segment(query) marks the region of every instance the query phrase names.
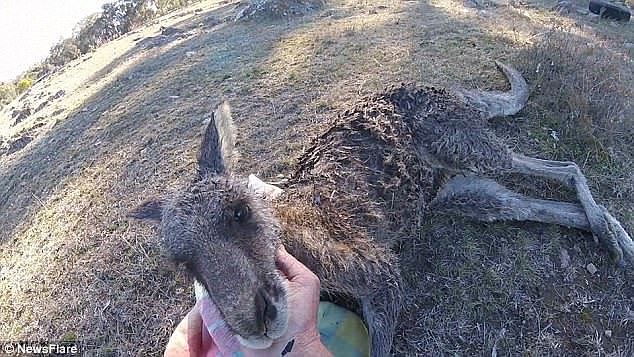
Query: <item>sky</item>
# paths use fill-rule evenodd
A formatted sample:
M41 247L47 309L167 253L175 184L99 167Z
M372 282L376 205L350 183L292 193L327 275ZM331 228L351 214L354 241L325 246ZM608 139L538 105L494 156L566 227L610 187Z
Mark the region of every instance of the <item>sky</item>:
M70 36L75 25L86 16L99 11L103 3L112 2L114 0L0 0L0 82L6 82L11 80L27 69L45 58L51 47L61 39Z

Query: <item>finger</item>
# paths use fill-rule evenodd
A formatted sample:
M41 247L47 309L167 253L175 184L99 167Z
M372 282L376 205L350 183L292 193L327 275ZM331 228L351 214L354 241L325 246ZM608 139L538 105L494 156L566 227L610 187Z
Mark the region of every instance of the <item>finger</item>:
M202 317L200 313L201 307L201 303L197 302L187 315L185 320L187 321L187 331L188 341L192 337L197 338L195 337L200 337L200 332L203 324Z
M290 254L282 247L277 252L276 260L280 269L290 281L303 285L306 287L319 287L320 283L318 277L302 263Z
M314 274L310 270L294 257L287 252L283 246L277 250L276 260L280 269L286 275L289 280L293 280L299 276L310 274Z
M197 303L180 322L175 329L166 347L164 354L166 356L183 356L185 352L189 355L196 355L200 349L201 343L201 337L200 333L202 326L202 319L199 313L200 306Z
M201 352L206 353L203 351L209 351L216 347L217 347L215 342L208 329L207 329L205 305L203 301L205 299L209 299L209 297L204 297L197 301L196 305L200 305L199 312L202 321L200 333L201 337Z
M203 325L202 317L200 313L201 305L197 302L187 315L185 319L187 324L187 343L189 348L192 353L197 353L202 346L202 337L201 333Z

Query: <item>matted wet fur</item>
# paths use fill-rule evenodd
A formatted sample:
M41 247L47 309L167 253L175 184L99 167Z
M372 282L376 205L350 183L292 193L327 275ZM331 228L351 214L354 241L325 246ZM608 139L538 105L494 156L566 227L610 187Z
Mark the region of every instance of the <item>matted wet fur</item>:
M404 296L400 264L394 249L401 240L416 239L416 231L431 205L486 221L498 219L532 220L580 228L596 233L617 256L633 259L634 244L615 218L592 200L582 175L574 163L531 159L513 153L487 127L487 119L493 115L511 115L520 110L528 97L527 84L514 69L498 63L511 82L511 91L483 93L401 85L362 99L340 114L300 157L296 170L278 197L267 201L248 186L246 180L231 174L232 140L230 112L225 104L216 111L203 137L198 161L199 179L164 198L148 201L131 215L160 222L163 245L175 260L184 263L188 269L206 288L230 327L245 346L264 349L285 331L288 317L284 279L274 264L275 249L281 244L320 278L324 294L348 297L357 303L369 328L372 357L389 355ZM531 199L512 193L489 179L479 177L514 170L523 173L561 179L577 188L582 205ZM468 175L456 178L457 173Z
M387 89L383 94L365 97L343 112L298 160L298 167L274 206L284 232L283 238L287 249L320 277L323 288L329 294L350 296L360 303L364 317L374 334L372 343L383 355L389 350L403 296L403 286L396 254L392 250L399 240L415 238L417 229L437 191L453 172L429 163L421 148L433 152L445 168L453 158L453 165L464 165L480 171L493 171L506 162L510 167L510 155L506 147L500 146L488 152L482 151L483 136L492 135L486 127L486 120L482 113L447 90L433 87L417 88L411 83ZM448 132L434 136L438 122L453 127L458 135L464 130L471 136L457 137ZM463 152L446 153L443 141L461 140ZM474 166L469 159L475 155L482 155ZM479 146L469 146L469 142L479 142ZM498 143L488 139L489 146ZM323 232L316 238L314 232ZM443 160L444 154L452 157Z

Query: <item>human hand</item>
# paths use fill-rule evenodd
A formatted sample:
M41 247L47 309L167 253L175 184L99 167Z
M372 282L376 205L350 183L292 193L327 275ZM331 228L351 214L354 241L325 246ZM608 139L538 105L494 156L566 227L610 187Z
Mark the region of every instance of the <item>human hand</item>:
M317 326L317 318L319 302L320 283L318 277L300 262L292 256L282 247L277 251L276 261L280 270L287 277L288 308L290 317L286 333L268 348L260 350L246 348L240 345L222 319L222 315L208 296L199 300L194 307L178 325L169 341L164 355L170 357L195 356L205 356L214 357L220 352L224 355L231 355L235 352L240 352L246 357L280 356L292 340L289 357L295 354L303 356L330 356L330 353L321 342Z
M207 356L216 356L218 349L207 330L203 325L203 321L201 313L202 300L199 300L185 317L181 321L177 326L169 340L164 353L164 357Z
M259 350L243 348L242 352L248 357L279 356L288 344L293 340L290 351L303 356L326 356L330 354L321 342L317 326L317 319L319 304L320 282L317 276L299 261L287 252L283 246L277 252L276 260L278 267L287 278L287 301L290 317L286 333L275 342L267 349ZM291 352L288 356L295 354Z

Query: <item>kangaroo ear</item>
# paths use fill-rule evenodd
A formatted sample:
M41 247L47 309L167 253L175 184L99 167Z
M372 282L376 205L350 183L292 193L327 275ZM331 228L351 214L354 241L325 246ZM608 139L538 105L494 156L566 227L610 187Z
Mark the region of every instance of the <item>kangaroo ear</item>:
M198 167L200 176L207 174L222 174L228 172L234 153L235 140L233 123L229 105L225 100L213 113L212 118L205 131L198 156Z
M128 217L145 220L148 220L156 222L160 222L162 217L163 203L162 199L152 199L143 203L139 206L128 213Z

